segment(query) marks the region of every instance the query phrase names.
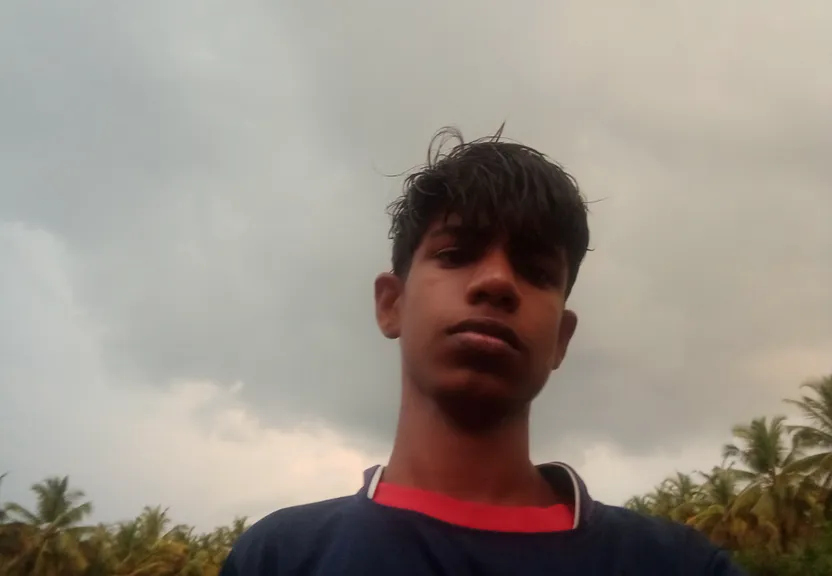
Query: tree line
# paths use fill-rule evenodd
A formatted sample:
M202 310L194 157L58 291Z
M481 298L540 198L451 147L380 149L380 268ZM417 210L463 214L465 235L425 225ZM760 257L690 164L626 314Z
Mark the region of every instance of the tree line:
M832 576L832 375L803 383L800 398L784 400L788 404L796 408L801 417L799 422L791 423L783 415L754 418L750 423L737 425L732 428L733 441L722 446L723 462L709 471L678 472L662 481L648 494L631 497L624 506L636 511L689 525L704 533L715 543L734 552L737 561L753 575L768 576Z
M217 576L233 543L247 528L246 517L235 518L231 525L219 527L208 533L198 533L193 527L181 524L174 525L166 508L146 506L136 518L118 523L90 525L85 523L94 507L86 498L84 492L70 487L69 477L49 477L31 486L35 496L35 506L30 510L16 503L7 503L0 510L0 573L4 576Z
M784 416L760 417L732 429L733 441L723 446L723 462L706 472L677 473L658 484L650 493L630 498L624 506L639 512L686 524L704 533L716 544L730 550L752 576L829 576L832 572L832 375L802 384L803 396L784 401L796 407L802 417L800 423L789 423ZM233 542L247 529L247 520L243 517L207 533L198 533L193 527L172 522L164 508L146 506L135 519L109 524L87 524L93 506L82 491L71 487L68 477L50 477L31 486L36 501L32 510L11 502L0 507L0 574L7 576L217 576Z

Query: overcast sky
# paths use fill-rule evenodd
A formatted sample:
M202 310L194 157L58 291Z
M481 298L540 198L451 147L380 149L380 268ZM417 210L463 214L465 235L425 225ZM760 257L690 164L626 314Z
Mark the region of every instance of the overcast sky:
M580 316L579 330L563 370L557 372L533 410L535 459L570 461L586 478L593 495L612 504L649 489L669 473L715 465L732 425L762 414L789 413L781 401L808 377L832 372L832 193L832 6L825 0L784 3L771 0L629 1L376 0L63 2L0 2L0 472L9 470L0 499L31 503L27 486L49 474L66 474L94 500L98 520L130 518L145 504L168 504L175 519L208 528L243 513L256 518L278 507L354 492L363 468L386 460L392 438L399 392L397 347L377 334L372 311L372 278L390 265L385 208L402 183L386 176L422 163L431 134L442 125L457 125L470 139L492 133L505 119L506 135L546 152L574 174L591 201L592 247L570 301Z

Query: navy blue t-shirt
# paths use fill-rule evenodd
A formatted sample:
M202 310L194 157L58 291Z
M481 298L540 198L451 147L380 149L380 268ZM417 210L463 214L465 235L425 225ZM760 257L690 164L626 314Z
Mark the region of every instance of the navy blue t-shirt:
M486 530L454 523L414 510L382 504L374 500L381 468L367 470L364 486L356 495L279 510L256 523L234 545L220 576L369 576L380 575L403 576L544 576L742 576L742 572L731 563L729 556L692 528L592 501L580 477L569 467L559 463L538 467L557 493L570 499L574 523L570 528L547 532L530 532Z

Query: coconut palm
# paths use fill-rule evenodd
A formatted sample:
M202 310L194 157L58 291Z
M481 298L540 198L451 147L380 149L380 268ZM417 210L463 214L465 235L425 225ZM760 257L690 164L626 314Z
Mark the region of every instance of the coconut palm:
M233 545L242 535L248 528L248 519L245 515L241 517L235 517L227 533L227 537L225 544L229 547Z
M104 524L99 524L90 530L88 534L79 543L79 548L89 564L83 576L112 576L118 573L119 562L116 556L113 535L111 528Z
M698 472L704 481L700 486L697 495L699 508L698 512L688 519L687 523L706 534L715 542L723 546L735 545L746 529L745 522L731 513L731 506L737 494L737 482L736 477L731 467L715 466L710 473Z
M788 468L802 456L798 442L789 438L784 416L777 416L768 421L765 417L755 419L748 425L737 425L732 430L734 437L740 442L725 445L723 455L744 467L734 469L733 475L746 485L731 505L731 514L753 521L757 543L764 542L773 549L788 550L795 538L805 533L815 522L817 489L810 478L789 472Z
M829 493L832 488L832 375L804 383L801 388L808 389L809 393L798 400L787 399L786 402L798 408L806 424L789 426L789 430L794 433L796 439L812 453L794 462L790 469L813 474L820 487ZM826 497L826 518L832 518L832 499Z
M176 563L173 556L177 556L169 545L172 541L171 534L177 527L168 532L168 527L171 523L167 508L146 506L135 520L118 524L113 535L113 548L119 567L119 573L150 576L169 573L174 574L172 564Z
M691 517L695 515L698 509L698 497L699 487L693 479L691 475L677 472L676 475L665 480L665 488L671 497L671 503L670 518L675 521L680 522L685 522Z
M639 513L646 515L652 515L652 504L650 498L647 496L633 496L625 502L624 507Z
M64 477L51 477L30 487L36 496L36 506L33 512L16 503L9 503L5 506L9 516L32 529L25 534L31 539L27 545L22 546L22 552L12 562L8 568L10 574L17 570L22 570L28 574L72 574L79 573L86 569L87 563L78 545L78 539L88 528L79 525L92 511L92 503L84 500L84 492L70 488L68 475Z
M8 515L5 506L0 506L0 523L3 523L6 519ZM9 473L5 472L7 473L0 474L0 487L2 487L2 483L4 479L7 475Z
M675 498L668 488L667 480L665 480L654 488L646 497L650 503L652 515L664 518L670 519L676 504Z

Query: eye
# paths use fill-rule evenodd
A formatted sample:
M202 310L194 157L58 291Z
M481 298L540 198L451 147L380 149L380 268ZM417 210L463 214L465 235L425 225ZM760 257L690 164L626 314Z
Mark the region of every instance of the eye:
M442 249L435 253L435 258L445 265L450 266L461 266L470 262L472 259L470 252L456 246Z
M537 285L543 286L547 286L552 284L552 280L551 276L545 269L538 267L530 267L528 272L529 280L533 283Z
M524 266L521 274L530 282L537 286L549 288L558 287L560 283L560 279L559 274L553 271L548 266L530 263Z

